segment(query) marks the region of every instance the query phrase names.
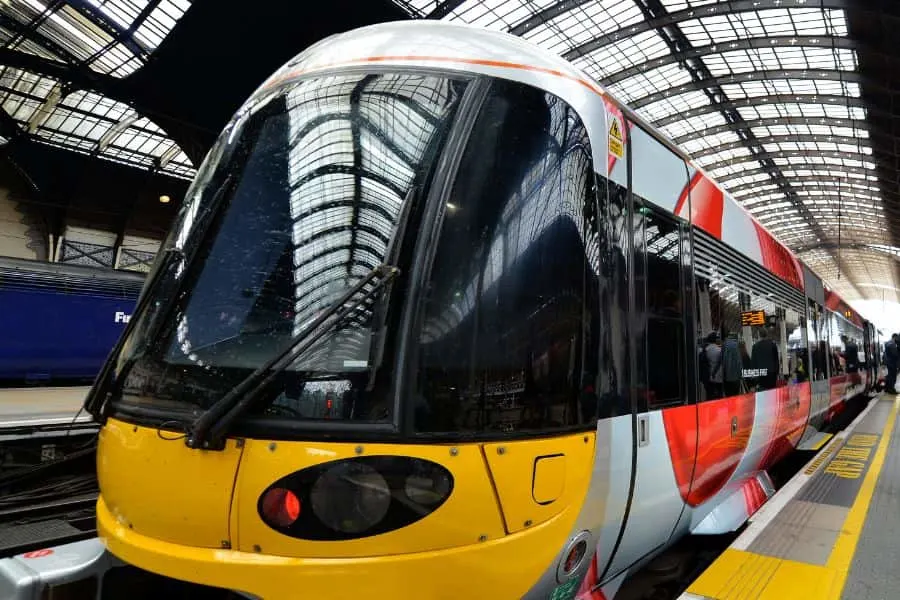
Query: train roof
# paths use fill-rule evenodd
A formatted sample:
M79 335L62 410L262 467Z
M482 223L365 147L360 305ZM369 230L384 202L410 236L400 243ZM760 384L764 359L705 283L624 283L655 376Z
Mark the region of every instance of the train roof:
M466 24L418 20L375 24L328 37L308 48L287 63L262 84L247 104L281 83L303 75L344 67L371 65L396 65L426 67L465 71L506 70L514 69L534 75L560 78L576 84L613 103L627 118L663 144L672 152L702 174L764 231L800 265L799 258L742 206L733 199L722 186L695 164L690 156L611 93L572 64L561 57L519 37ZM849 308L846 302L840 299L840 305ZM853 311L856 318L863 318Z

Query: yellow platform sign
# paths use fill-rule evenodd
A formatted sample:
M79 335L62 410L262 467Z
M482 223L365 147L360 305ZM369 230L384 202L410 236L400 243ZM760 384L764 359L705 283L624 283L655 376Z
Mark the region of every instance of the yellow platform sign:
M620 123L618 118L612 117L611 123L608 136L609 140L608 144L610 153L620 159L624 157L624 140Z

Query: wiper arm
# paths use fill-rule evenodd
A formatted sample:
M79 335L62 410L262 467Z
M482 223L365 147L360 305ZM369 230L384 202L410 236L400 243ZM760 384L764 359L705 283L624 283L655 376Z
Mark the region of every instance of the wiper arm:
M232 422L256 399L260 392L268 387L276 377L286 369L301 355L348 315L352 313L381 290L391 280L399 274L399 269L389 265L381 265L371 271L341 297L318 316L306 327L293 337L287 347L257 369L197 418L190 427L185 442L188 447L215 450L224 449L224 435ZM376 284L352 303L353 298L368 284L377 279Z

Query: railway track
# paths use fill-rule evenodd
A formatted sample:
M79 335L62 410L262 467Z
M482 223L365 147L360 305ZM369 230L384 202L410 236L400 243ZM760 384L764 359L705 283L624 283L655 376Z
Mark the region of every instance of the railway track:
M83 439L74 442L64 438L57 443L25 444L15 447L6 447L0 461L0 558L51 546L89 538L95 535L95 505L98 493L98 488L95 471L95 450L92 444L85 448Z

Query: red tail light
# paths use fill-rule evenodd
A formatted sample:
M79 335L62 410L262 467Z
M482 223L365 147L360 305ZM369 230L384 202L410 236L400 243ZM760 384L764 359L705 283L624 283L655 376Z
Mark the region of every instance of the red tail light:
M280 487L275 487L268 490L264 495L261 501L261 510L267 521L282 527L287 527L293 524L299 518L301 511L301 506L300 501L294 492Z

